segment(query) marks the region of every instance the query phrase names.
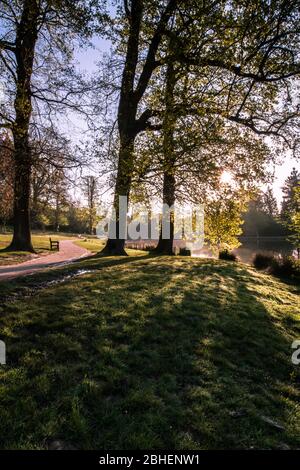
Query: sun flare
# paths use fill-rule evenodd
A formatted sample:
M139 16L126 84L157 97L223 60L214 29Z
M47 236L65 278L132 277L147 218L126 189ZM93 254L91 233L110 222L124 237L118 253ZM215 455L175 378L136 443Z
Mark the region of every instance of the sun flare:
M221 183L224 184L229 184L233 183L233 174L232 176L231 172L224 170L221 175L220 180Z

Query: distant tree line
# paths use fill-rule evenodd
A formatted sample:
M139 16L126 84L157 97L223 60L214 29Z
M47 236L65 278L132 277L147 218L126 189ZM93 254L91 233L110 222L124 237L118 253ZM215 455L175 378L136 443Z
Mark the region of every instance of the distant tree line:
M300 184L300 172L293 168L292 172L287 178L282 188L283 196L280 209L271 188L269 188L264 192L260 191L255 198L249 202L247 210L243 215L242 235L248 237L258 237L271 236L284 237L297 244L297 233L299 233L298 223L300 210L300 202L299 198Z
M31 152L33 159L33 163L30 190L31 229L61 231L80 233L94 234L97 222L97 211L100 201L98 179L94 176L83 176L76 179L78 198L71 198L71 191L74 186L74 179L69 171L79 164L74 155L70 155L70 150L66 142L60 138L59 141L53 141L48 134L43 140L33 142ZM0 222L4 230L13 227L14 176L13 144L7 132L1 132L0 137Z

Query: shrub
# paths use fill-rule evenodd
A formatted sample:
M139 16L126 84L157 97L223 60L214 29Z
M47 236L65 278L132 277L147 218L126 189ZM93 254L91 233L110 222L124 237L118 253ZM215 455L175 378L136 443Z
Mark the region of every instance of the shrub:
M294 259L294 267L295 271L293 272L295 272L295 276L300 278L300 259Z
M279 258L274 258L270 267L270 268L269 272L274 275L280 277L290 277L299 276L300 274L300 264L298 261L291 257L285 257L281 259Z
M179 253L180 256L191 256L191 250L187 248L183 247L184 248L180 248Z
M271 266L275 259L273 255L269 255L260 253L257 253L254 258L253 260L253 264L256 269L259 270L267 269L267 268L271 267Z
M230 251L226 249L219 252L219 259L224 260L233 261L237 261L237 256L232 252L228 252Z
M286 256L282 258L270 255L266 255L258 253L255 256L253 263L256 269L261 270L265 269L271 274L278 277L284 277L289 278L300 277L300 261L295 259L291 257Z

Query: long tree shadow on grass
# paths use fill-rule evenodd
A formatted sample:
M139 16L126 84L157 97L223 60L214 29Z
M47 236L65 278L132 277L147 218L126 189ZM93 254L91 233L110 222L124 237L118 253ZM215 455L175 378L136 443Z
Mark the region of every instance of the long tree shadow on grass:
M138 448L272 448L284 445L299 446L299 426L296 415L298 394L291 362L289 336L276 322L267 309L263 293L256 293L261 278L254 278L243 268L230 265L164 258L145 260L103 270L99 276L93 274L45 292L32 304L10 305L5 317L6 338L10 345L10 367L2 373L4 406L0 412L1 448L46 447L52 440L59 439L81 448L131 449Z

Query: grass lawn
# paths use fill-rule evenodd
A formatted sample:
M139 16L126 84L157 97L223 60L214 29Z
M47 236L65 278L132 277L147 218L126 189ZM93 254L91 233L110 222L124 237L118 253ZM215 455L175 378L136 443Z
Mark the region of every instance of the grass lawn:
M38 295L2 304L0 320L0 338L7 343L7 366L0 366L0 449L47 449L55 439L79 449L156 449L269 448L300 447L300 367L291 364L292 340L300 339L299 288L255 271L243 264L181 257L150 257L144 256L116 259L101 257L81 261L77 266L99 270L39 291ZM10 282L10 289L18 289L28 280ZM42 276L55 276L53 272Z
M54 240L63 240L70 239L76 244L94 253L100 252L104 245L104 241L88 236L85 238L84 236L80 239L75 235L51 233L41 234L32 234L32 240L34 248L37 254L41 256L51 253L50 249L49 236ZM20 252L16 251L12 252L1 251L8 246L12 238L12 234L0 234L0 262L0 266L21 263L32 258L32 253L26 252Z
M92 238L90 237L88 238L78 239L74 241L75 244L92 252L93 253L97 253L103 249L105 244L104 241L96 238Z
M19 263L25 261L30 258L32 254L28 252L17 252L19 251L10 252L0 251L0 265L12 264ZM33 244L35 249L38 254L42 254L50 250L49 243L49 235L45 236L32 236ZM11 242L12 236L11 234L0 234L0 250L5 249L9 244Z

